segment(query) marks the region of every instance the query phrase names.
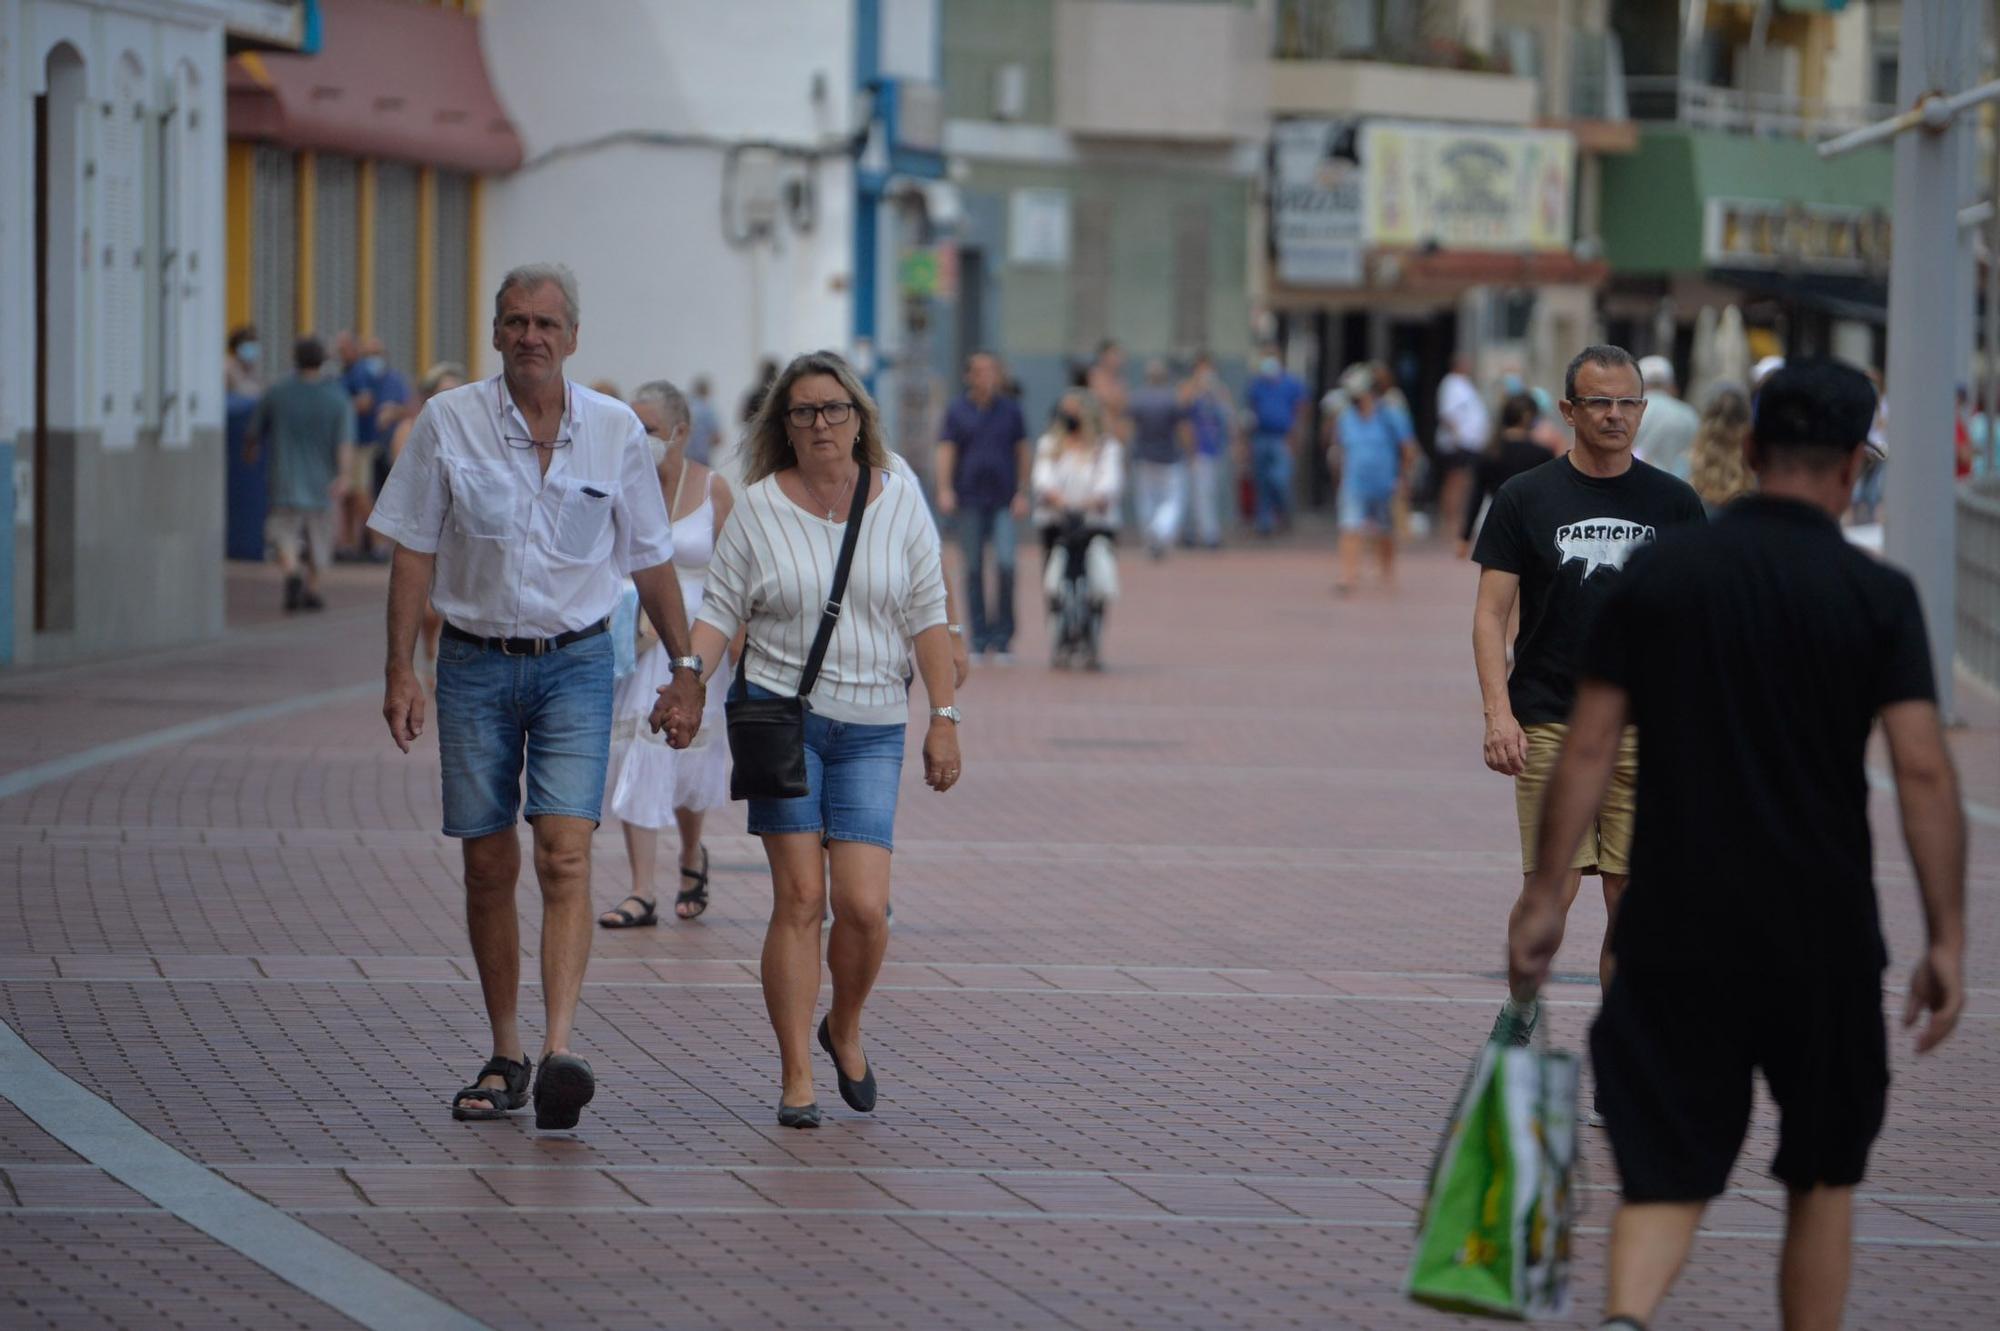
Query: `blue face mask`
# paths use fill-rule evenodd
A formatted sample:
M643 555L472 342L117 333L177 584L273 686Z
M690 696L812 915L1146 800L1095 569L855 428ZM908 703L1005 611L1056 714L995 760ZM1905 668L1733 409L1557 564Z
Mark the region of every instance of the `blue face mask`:
M1267 357L1261 363L1260 369L1263 374L1270 377L1275 377L1279 375L1282 369L1281 363L1276 357Z
M385 358L380 356L369 356L363 358L360 364L362 369L372 377L382 375L386 368Z
M245 365L254 365L258 363L261 355L261 348L258 342L252 340L240 343L235 352L237 359Z

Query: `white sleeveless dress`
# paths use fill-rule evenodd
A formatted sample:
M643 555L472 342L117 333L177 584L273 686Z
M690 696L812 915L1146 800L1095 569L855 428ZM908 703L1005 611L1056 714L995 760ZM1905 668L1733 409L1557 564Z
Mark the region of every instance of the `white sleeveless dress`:
M609 810L631 825L657 829L674 825L674 810L705 811L728 804L728 753L723 702L732 672L727 661L718 666L708 684L702 724L695 742L686 750L671 749L664 733L654 734L647 723L662 687L672 675L665 643L655 643L638 660L634 669L616 683L607 791ZM694 512L672 522L673 558L690 624L701 605L717 533L711 474L704 502ZM679 502L678 486L669 511Z

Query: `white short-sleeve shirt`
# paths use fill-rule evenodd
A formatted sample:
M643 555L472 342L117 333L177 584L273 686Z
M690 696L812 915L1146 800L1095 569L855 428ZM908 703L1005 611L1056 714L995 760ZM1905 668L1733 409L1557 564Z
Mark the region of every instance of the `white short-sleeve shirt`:
M431 602L450 623L482 637L553 637L609 617L630 574L671 560L673 548L666 508L643 428L629 406L574 383L566 384L567 406L548 470L541 473L528 427L500 375L434 396L422 410L373 510L368 526L413 550L437 556Z

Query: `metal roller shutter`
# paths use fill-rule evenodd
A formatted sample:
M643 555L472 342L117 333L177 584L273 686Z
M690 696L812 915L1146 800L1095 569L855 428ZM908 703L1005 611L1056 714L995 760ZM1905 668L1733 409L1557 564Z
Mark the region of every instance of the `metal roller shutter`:
M471 330L468 326L472 276L469 270L471 231L471 177L460 173L440 171L435 176L436 197L433 325L436 353L440 360L456 361L470 368L472 362Z
M359 163L352 158L322 153L316 156L313 265L315 302L315 331L328 342L340 331L354 331L358 314L359 224Z
M288 151L260 144L254 151L252 173L252 316L264 351L264 381L273 382L291 368L291 347L296 336L297 224L296 158Z
M1111 297L1111 234L1113 207L1110 197L1081 197L1074 204L1069 278L1070 282L1069 340L1072 349L1087 354L1109 333Z
M1208 341L1210 281L1210 206L1203 201L1180 204L1175 213L1173 293L1174 348L1183 352L1193 352L1205 347Z
M374 332L382 338L389 364L412 378L424 369L415 365L418 288L418 171L404 163L380 162L376 167Z

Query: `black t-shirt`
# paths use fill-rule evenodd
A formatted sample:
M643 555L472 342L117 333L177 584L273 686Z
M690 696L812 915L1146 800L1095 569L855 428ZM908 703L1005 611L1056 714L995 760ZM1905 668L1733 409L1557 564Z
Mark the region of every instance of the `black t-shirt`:
M1623 687L1639 732L1640 755L1631 879L1616 920L1613 948L1621 968L1773 972L1880 970L1886 961L1873 885L1864 752L1873 719L1889 703L1935 698L1930 655L1919 601L1910 579L1851 546L1828 515L1801 502L1752 496L1727 508L1711 529L1670 533L1633 560L1603 608L1581 674Z
M1598 478L1579 473L1566 455L1505 482L1496 494L1473 554L1478 565L1519 575L1521 618L1508 694L1515 717L1523 725L1566 722L1573 703L1579 657L1593 620L1632 551L1655 540L1659 531L1683 523L1705 523L1706 514L1696 493L1685 483L1638 460L1618 477Z

